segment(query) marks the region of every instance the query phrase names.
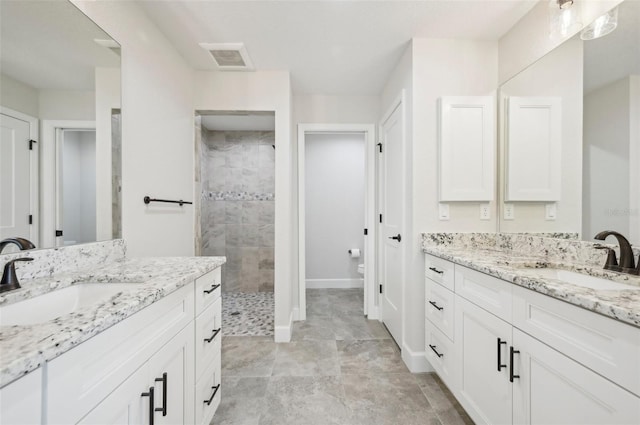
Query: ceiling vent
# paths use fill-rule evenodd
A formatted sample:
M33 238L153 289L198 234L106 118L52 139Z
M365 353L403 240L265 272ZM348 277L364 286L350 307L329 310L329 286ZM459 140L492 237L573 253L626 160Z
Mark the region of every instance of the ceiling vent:
M243 43L200 43L200 46L210 53L219 69L225 71L249 71L254 69L252 62L248 55Z

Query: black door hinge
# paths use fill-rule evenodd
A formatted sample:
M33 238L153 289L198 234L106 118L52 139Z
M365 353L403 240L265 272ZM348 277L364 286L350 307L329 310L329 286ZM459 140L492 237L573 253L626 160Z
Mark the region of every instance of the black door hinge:
M29 141L29 150L33 150L33 144L38 142L32 139L30 140Z
M381 142L377 144L377 145L379 149L379 153L382 153L383 151L382 143Z
M365 236L368 235L368 230L366 227L364 230L364 234Z
M379 223L382 223L383 222L383 218L382 214L379 214Z
M28 224L32 225L33 223L33 215L31 214L29 214L28 219Z
M383 287L381 283L379 286L379 293L381 294L383 293L383 289L382 289Z
M61 230L56 230L55 232L55 236L58 237L62 237L63 235L63 231Z

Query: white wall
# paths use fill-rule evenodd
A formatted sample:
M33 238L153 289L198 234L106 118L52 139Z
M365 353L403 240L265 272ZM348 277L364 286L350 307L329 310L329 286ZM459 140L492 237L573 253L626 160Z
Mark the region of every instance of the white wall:
M292 297L297 293L297 286L292 273L296 266L292 249L294 242L295 211L292 202L294 187L293 177L294 159L292 155L291 137L292 125L291 107L292 101L289 72L280 71L236 72L213 72L195 71L194 88L196 94L194 104L196 110L203 111L210 110L275 111L275 166L276 170L275 179L276 194L275 205L275 285L274 289L275 307L275 340L281 342L288 341L291 336L291 328L293 317ZM192 184L195 190L193 196L200 194L200 188ZM189 147L194 153L194 137ZM193 166L190 174L193 181Z
M0 74L0 105L11 109L34 117L38 117L38 90L32 87L22 83L4 74Z
M42 89L38 91L38 101L39 105L38 112L38 117L43 120L76 120L95 121L95 95L94 91L54 90Z
M630 232L629 237L636 245L640 245L640 147L640 75L634 75L630 77L630 97L631 101L630 110L631 121L630 138L630 159L632 166L630 172L630 203L631 207L630 228Z
M293 95L293 113L294 123L298 124L305 123L330 123L335 124L372 123L376 122L379 117L380 100L379 96L342 96L320 95Z
M187 205L183 207L160 204L145 205L142 200L145 195L162 198L191 200L194 195L194 147L193 72L178 52L135 2L99 2L83 0L72 0L78 7L116 40L121 44L122 64L122 96L123 236L127 241L130 256L194 255L194 207Z
M364 134L307 134L305 145L305 196L306 276L307 280L341 280L362 279L357 270L358 264L364 262L363 258L352 259L347 251L352 248L357 248L364 252L364 240L363 231L364 225L365 179L365 141Z
M539 96L560 97L562 102L561 198L557 205L557 216L555 220L545 220L545 202L514 202L514 220L500 220L500 231L508 233L521 232L580 232L582 218L582 172L583 90L583 42L577 37L565 43L503 85L500 90L500 104L504 105L506 96ZM499 130L501 134L500 177L500 192L502 199L506 184L505 175L505 139L503 135L505 125L501 124Z

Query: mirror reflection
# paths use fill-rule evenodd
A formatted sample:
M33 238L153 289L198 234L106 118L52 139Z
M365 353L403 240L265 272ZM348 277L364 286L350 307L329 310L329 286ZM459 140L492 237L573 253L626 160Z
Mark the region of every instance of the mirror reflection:
M1 121L0 160L0 239L19 237L30 240L39 248L69 245L121 237L120 45L67 0L48 1L1 1L0 6L0 115ZM11 244L4 253L18 248Z
M601 230L615 230L625 235L631 242L640 243L640 2L626 1L618 7L618 26L613 32L599 38L584 40L577 34L500 87L500 228L500 232L569 233L591 241ZM527 158L522 164L512 162L512 158Z

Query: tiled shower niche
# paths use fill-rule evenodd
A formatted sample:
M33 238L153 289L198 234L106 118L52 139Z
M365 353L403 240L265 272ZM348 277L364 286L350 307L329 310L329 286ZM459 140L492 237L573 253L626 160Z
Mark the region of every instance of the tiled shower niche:
M202 194L201 235L202 239L202 255L227 256L227 262L223 267L223 292L246 292L273 291L274 281L274 203L275 181L275 133L271 131L212 131L202 128L202 141L200 155Z

